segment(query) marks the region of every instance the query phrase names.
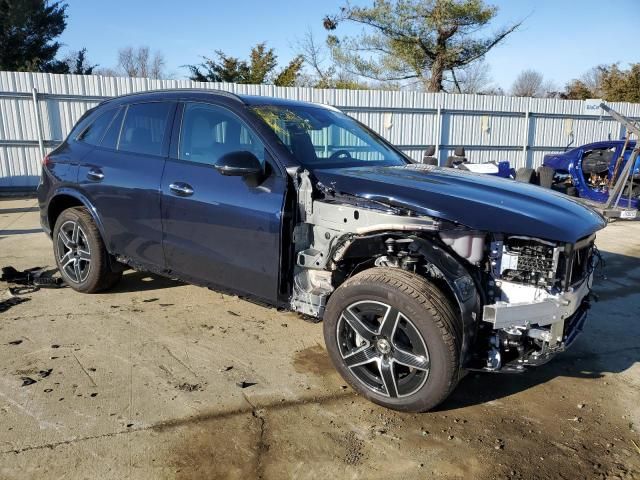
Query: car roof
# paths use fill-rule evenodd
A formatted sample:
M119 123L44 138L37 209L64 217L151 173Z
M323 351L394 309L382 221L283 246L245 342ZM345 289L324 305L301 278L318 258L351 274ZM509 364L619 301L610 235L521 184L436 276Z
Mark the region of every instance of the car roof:
M187 88L183 89L173 89L138 92L111 98L101 103L106 104L126 104L144 101L173 100L205 100L214 98L219 99L223 99L228 102L237 102L246 105L259 105L282 106L298 107L303 106L312 106L330 109L335 109L328 105L289 99L254 95L239 95L226 91L214 89L200 89Z
M608 140L604 141L600 141L587 144L574 148L588 149L601 148L612 147L616 147L624 144L626 140ZM637 142L634 140L629 140L629 147L633 147Z

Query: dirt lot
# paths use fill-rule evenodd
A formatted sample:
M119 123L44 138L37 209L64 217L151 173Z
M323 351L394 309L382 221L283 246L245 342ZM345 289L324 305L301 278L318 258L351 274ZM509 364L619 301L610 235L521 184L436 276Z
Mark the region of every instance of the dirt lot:
M469 374L450 399L435 412L417 415L397 413L372 405L347 388L331 366L322 343L320 324L308 324L293 314L262 308L230 296L131 271L113 292L87 297L67 289L43 290L24 295L29 300L0 313L0 479L27 478L152 478L406 478L565 478L640 478L640 438L640 222L611 224L597 241L607 260L606 277L596 280L601 301L592 309L586 331L572 349L545 366L523 375ZM12 265L19 269L53 265L50 240L40 231L35 200L0 200L0 266ZM7 297L6 284L0 284L0 300ZM23 387L27 377L37 381Z

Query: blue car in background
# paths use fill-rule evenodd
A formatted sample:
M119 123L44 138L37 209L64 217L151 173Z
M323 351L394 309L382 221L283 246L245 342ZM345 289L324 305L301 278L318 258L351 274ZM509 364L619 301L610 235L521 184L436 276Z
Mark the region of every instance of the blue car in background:
M538 172L540 184L558 190L563 191L568 194L599 203L606 203L609 198L609 192L613 183L611 180L615 175L617 179L628 161L637 143L633 141L629 141L623 152L625 145L623 140L616 141L604 141L592 143L571 149L563 153L545 155L542 166ZM624 188L618 206L627 207L637 210L640 202L640 157L633 167L632 173L633 181L631 185L627 183Z

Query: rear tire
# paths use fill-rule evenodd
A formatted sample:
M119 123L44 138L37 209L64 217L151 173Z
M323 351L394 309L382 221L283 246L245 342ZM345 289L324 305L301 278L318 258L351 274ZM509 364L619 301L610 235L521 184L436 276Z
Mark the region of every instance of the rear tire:
M545 188L551 188L553 184L555 174L555 170L553 168L545 166L540 166L537 171L538 184Z
M84 293L94 293L109 289L119 281L122 275L122 271L114 271L110 268L109 257L98 229L88 211L82 207L74 207L65 210L61 213L55 223L53 231L53 238L54 256L61 275L66 284L76 291Z
M516 170L515 180L519 182L532 184L535 183L535 170L529 168L522 167Z
M433 408L447 398L455 387L460 376L460 353L462 334L459 318L444 294L421 276L394 268L374 268L364 271L349 279L332 294L325 310L323 330L327 349L334 366L342 376L357 392L377 404L400 411L423 412Z

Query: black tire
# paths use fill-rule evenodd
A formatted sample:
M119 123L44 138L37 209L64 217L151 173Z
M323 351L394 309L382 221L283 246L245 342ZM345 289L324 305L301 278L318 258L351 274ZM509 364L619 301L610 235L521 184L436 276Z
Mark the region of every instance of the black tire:
M576 197L578 196L578 192L576 187L572 186L570 186L566 188L566 195L574 197Z
M332 294L325 310L323 330L327 349L334 366L345 380L359 393L371 401L391 409L412 412L422 412L432 409L448 397L455 387L460 377L460 353L462 334L459 317L444 294L421 276L395 268L373 268L364 271L349 279ZM344 354L349 347L348 343L358 338L352 325L343 315L348 312L354 313L361 305L372 305L381 304L381 313L387 307L385 318L393 311L400 314L390 317L396 319L390 338L381 333L388 322L380 321L378 335L355 345L354 350ZM397 360L407 352L418 357L402 357L423 359L422 368L410 368ZM394 377L391 390L387 388L380 365L389 365L388 369ZM353 351L358 355L366 357L364 364L348 366L347 361L354 358ZM381 339L390 339L390 351L386 354L380 349ZM366 383L378 373L378 388ZM416 353L415 347L424 348L427 354ZM368 358L374 355L380 356L373 360Z
M555 173L554 169L550 167L544 166L540 166L537 171L538 184L545 188L551 188L553 184Z
M522 167L517 169L515 177L516 181L524 183L529 183L534 184L536 179L534 169Z
M113 271L110 266L109 257L98 229L88 211L82 207L74 207L65 210L61 213L55 223L53 231L53 238L54 256L61 275L66 284L76 291L84 293L95 293L109 289L119 281L122 275L122 271ZM78 269L74 268L78 264ZM76 225L78 229L76 234Z

